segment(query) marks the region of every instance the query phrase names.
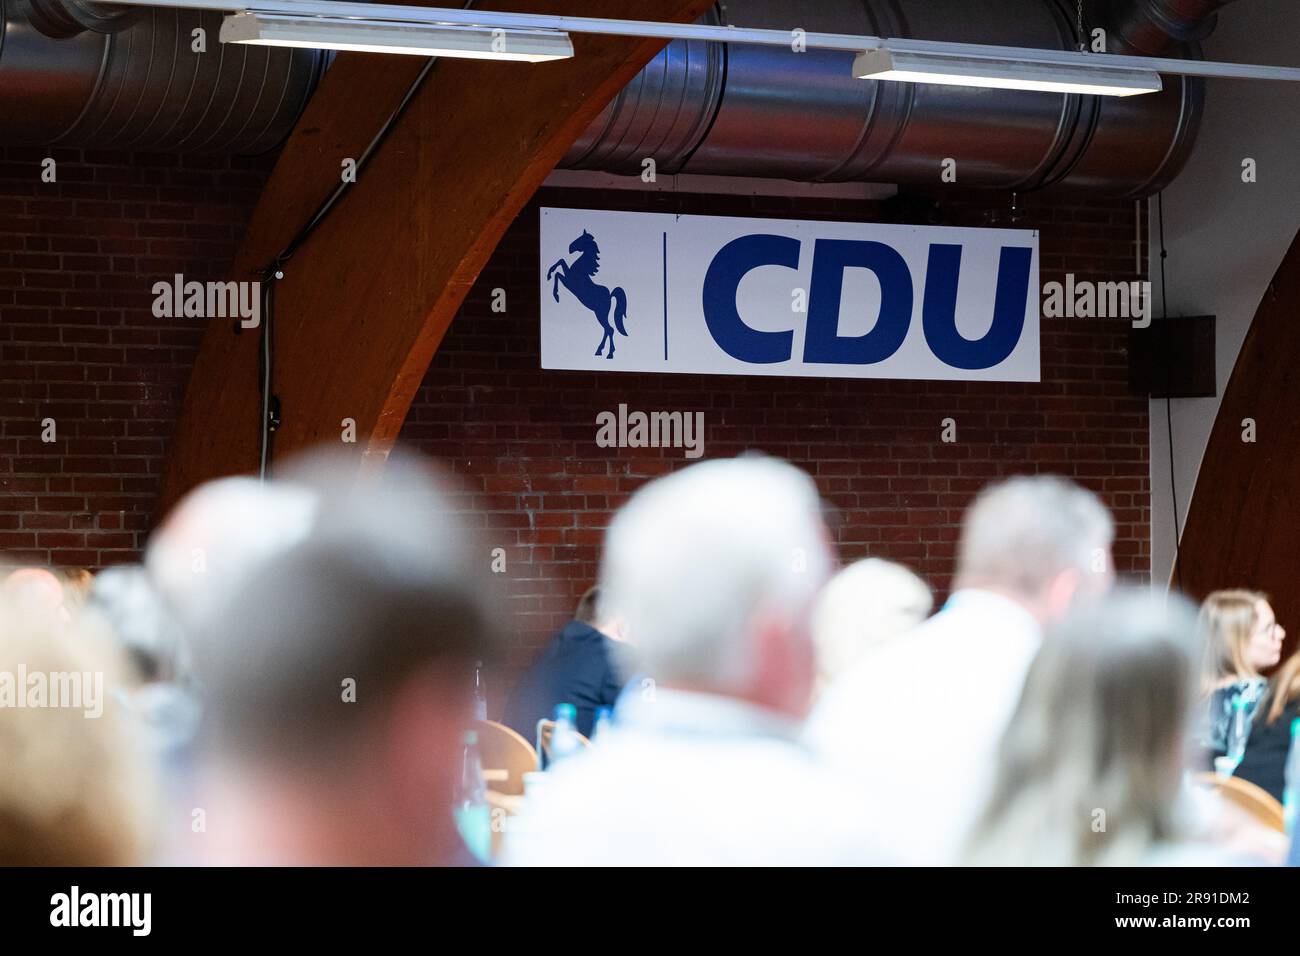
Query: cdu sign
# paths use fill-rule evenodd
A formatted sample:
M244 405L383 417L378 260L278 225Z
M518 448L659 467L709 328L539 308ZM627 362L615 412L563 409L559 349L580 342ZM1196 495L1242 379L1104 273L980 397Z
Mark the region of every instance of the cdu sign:
M618 371L1035 382L1039 380L1038 235L1032 231L686 216L545 208L541 212L541 355L543 368Z

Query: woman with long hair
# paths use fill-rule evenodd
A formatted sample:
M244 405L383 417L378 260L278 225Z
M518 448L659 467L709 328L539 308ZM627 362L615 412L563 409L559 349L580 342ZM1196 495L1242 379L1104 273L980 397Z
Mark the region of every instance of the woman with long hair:
M1179 597L1160 602L1145 592L1122 592L1076 611L1049 631L1032 666L1017 709L1001 743L994 792L970 840L966 862L977 865L1135 865L1207 861L1187 851L1177 811L1192 717L1196 708L1199 653L1194 609Z
M1231 589L1212 592L1201 605L1200 626L1206 650L1202 689L1208 700L1200 741L1213 757L1227 754L1229 732L1237 709L1243 711L1248 726L1269 685L1262 672L1275 666L1280 658L1285 631L1277 622L1267 596L1257 591Z

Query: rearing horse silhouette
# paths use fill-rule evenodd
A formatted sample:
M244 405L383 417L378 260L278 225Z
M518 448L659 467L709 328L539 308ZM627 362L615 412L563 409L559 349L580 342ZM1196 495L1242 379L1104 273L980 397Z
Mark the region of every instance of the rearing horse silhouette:
M612 359L615 353L614 336L609 320L610 307L614 305L614 324L620 334L628 336L623 324L627 309L626 295L622 287L615 287L612 291L593 282L591 277L599 270L599 249L594 237L584 229L583 234L570 244L568 253L581 252L579 257L570 265L562 258L549 268L546 277L549 282L554 274L552 290L555 301L559 301L559 284L563 284L584 307L593 312L605 332L594 355L601 356L607 340L610 345L606 359Z

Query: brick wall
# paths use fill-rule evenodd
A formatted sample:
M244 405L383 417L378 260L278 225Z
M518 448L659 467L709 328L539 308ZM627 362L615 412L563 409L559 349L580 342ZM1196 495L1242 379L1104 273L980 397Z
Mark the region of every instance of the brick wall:
M1024 385L544 372L538 368L537 204L807 218L924 221L923 212L881 204L549 190L527 209L505 238L440 349L403 431L403 440L448 461L493 517L507 555L518 668L565 615L595 573L601 533L611 510L646 479L685 464L679 451L596 447L594 416L625 401L632 409L704 411L706 456L726 456L752 447L787 457L811 471L835 511L834 532L845 560L872 553L906 562L925 575L941 595L949 585L959 513L982 483L1000 475L1044 469L1074 476L1102 494L1117 516L1119 571L1144 576L1149 563L1147 402L1127 393L1123 322L1055 319L1043 321L1043 385ZM96 567L136 557L148 528L166 449L202 329L202 321L152 317L152 282L181 272L192 278L223 278L270 161L58 152L58 182L40 182L41 151L0 149L0 552L13 561ZM1132 203L1022 197L1027 226L1041 229L1044 282L1074 271L1080 278L1131 279L1134 260ZM1005 201L946 193L939 214L953 224L986 225L991 202L1005 213ZM941 419L956 419L958 442L940 442ZM492 289L507 289L508 312L491 311ZM57 441L41 442L43 418L56 421Z
M834 509L834 534L845 561L873 554L904 562L926 577L942 598L949 585L961 511L989 479L1014 473L1044 471L1068 474L1100 493L1116 514L1118 571L1144 580L1149 567L1148 401L1127 392L1126 323L1114 320L1052 319L1042 322L1042 384L956 383L543 371L539 367L538 205L801 218L922 221L917 206L742 197L697 197L617 191L545 190L517 220L473 290L442 346L405 423L403 440L451 463L480 506L495 515L508 563L511 609L518 630L510 669L522 666L554 627L563 621L596 572L602 531L612 510L646 480L687 464L680 449L609 449L596 446L596 415L626 402L630 409L704 412L706 457L726 457L751 448L788 458L808 470ZM1135 278L1133 203L1020 198L1026 217L1017 227L1040 229L1043 282L1065 276L1110 281ZM1006 225L1006 202L969 194L948 194L937 214L951 225ZM506 289L507 312L492 312L492 289ZM956 420L957 442L940 441L944 418Z
M233 251L269 168L267 160L130 155L66 150L43 151L0 148L0 551L11 562L97 567L138 557L155 502L163 458L202 332L203 319L156 319L151 312L153 282L179 273L201 280L225 278ZM48 154L56 160L55 182L43 182L41 160ZM54 419L54 442L42 442L42 420Z

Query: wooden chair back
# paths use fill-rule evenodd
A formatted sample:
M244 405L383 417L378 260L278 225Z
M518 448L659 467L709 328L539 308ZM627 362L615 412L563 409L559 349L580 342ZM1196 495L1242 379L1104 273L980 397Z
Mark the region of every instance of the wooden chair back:
M478 744L485 781L489 788L503 794L515 796L523 794L523 774L539 769L538 756L532 745L513 729L495 721L475 721L473 728L478 733Z
M1223 799L1245 811L1253 819L1276 832L1285 833L1283 806L1276 798L1259 786L1242 778L1226 776L1213 772L1202 772L1194 777L1197 782L1213 790Z

